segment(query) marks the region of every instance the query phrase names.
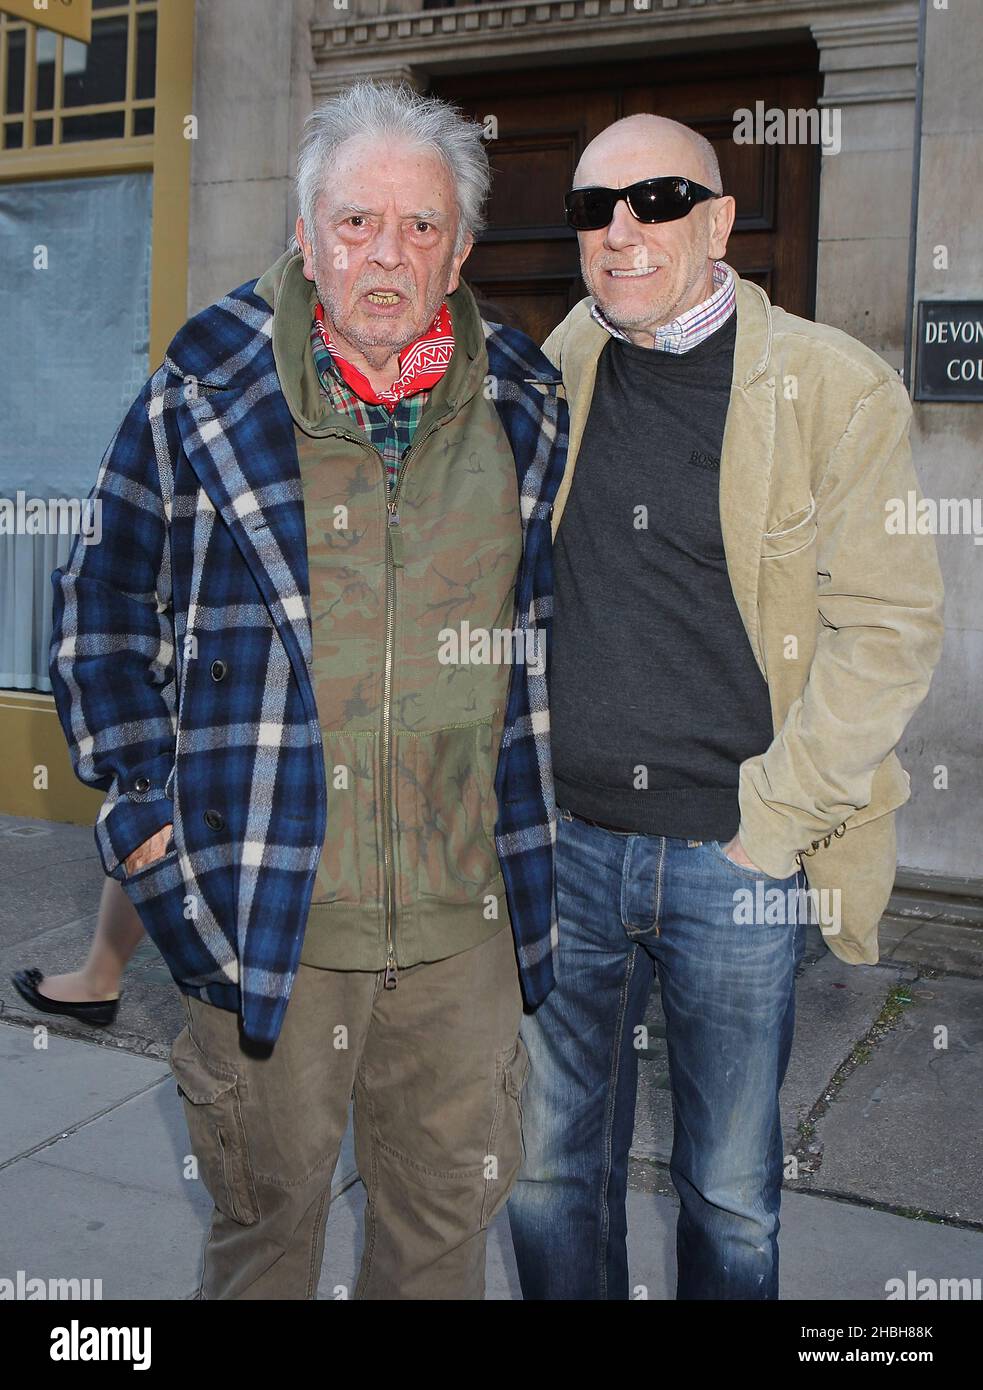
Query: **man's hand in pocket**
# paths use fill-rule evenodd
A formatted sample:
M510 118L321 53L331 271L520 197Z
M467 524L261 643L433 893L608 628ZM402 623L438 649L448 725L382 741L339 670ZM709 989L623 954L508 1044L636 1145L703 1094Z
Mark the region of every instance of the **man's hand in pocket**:
M738 833L732 840L722 847L724 854L733 861L747 868L753 869L759 872L764 872L747 856Z
M168 823L159 830L129 855L124 862L127 875L131 875L148 866L165 855L172 830L172 824Z

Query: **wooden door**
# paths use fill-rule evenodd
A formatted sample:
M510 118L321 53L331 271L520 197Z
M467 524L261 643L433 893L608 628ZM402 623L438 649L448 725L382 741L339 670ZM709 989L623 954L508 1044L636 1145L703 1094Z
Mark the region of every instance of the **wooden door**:
M820 85L815 45L790 46L582 67L458 75L433 82L432 93L453 101L477 121L495 116L498 136L487 143L494 176L487 214L488 225L465 266L465 278L478 295L540 342L586 292L580 277L576 236L563 223L563 195L570 187L580 153L593 137L621 116L647 111L672 117L696 128L714 144L720 162L724 190L737 199L737 218L726 258L740 274L761 284L775 303L810 318L814 311L819 152L816 146L738 145L733 142L734 112L762 100L767 110L815 107Z

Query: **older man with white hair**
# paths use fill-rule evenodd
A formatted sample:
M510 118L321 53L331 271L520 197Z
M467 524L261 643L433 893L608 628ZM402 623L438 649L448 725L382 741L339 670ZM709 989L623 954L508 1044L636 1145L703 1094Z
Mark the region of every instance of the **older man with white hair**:
M357 84L311 114L299 158L297 248L185 325L121 426L99 473L104 543L75 550L56 574L52 670L57 706L79 777L109 793L95 832L106 871L121 883L180 986L188 1017L170 1052L201 1177L215 1202L200 1294L210 1299L314 1298L318 1284L331 1182L354 1091L356 1159L368 1198L358 1298L481 1298L487 1226L506 1199L521 1157L519 1100L527 1060L518 1032L522 1004L549 991L556 943L543 666L520 657L541 646L548 623L549 508L563 469L566 415L556 372L524 334L485 323L460 273L479 226L490 174L480 128L448 105L402 88ZM464 631L535 638L487 645L518 657L447 659L447 634Z

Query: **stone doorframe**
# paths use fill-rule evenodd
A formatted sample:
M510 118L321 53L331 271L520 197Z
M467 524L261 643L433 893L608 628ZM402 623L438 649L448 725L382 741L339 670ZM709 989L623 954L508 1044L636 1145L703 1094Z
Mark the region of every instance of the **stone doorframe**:
M822 160L817 280L817 317L855 335L899 367L903 354L917 64L918 0L864 0L861 16L855 0L545 0L482 4L443 12L406 9L415 0L348 0L364 12L354 18L333 0L316 0L311 28L312 57L311 88L315 104L360 76L404 81L422 91L433 77L455 72L638 59L648 54L722 46L735 42L815 39L825 86L821 106L840 110L842 152ZM363 10L374 5L395 11L368 17Z

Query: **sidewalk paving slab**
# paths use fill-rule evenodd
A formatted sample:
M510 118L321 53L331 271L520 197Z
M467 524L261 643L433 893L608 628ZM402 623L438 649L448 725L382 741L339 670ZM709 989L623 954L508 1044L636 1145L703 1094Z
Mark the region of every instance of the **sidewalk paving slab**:
M912 1003L905 1006L897 1024L872 1048L868 1060L855 1068L815 1128L822 1150L821 1166L803 1185L882 1203L983 1223L983 983L949 976L920 979L908 987Z
M59 1036L47 1029L47 1047L37 1048L35 1028L0 1025L0 1063L3 1073L3 1124L0 1130L0 1163L5 1163L46 1141L128 1101L159 1081L168 1070L161 1062L92 1046Z

